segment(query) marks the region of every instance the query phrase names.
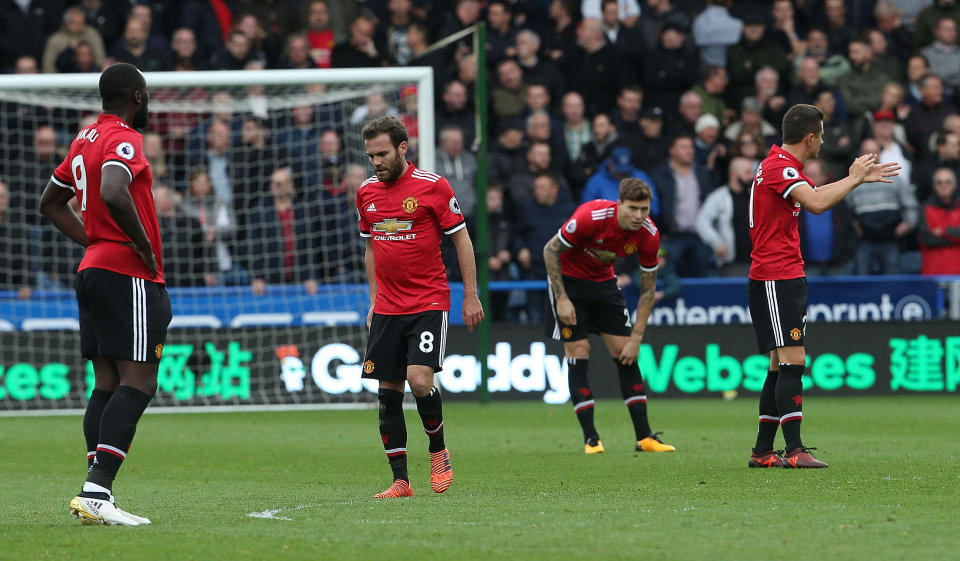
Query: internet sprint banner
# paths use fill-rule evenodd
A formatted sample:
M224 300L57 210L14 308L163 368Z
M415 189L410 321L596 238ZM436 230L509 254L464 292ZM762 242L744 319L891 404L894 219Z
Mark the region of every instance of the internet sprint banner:
M375 400L376 382L362 379L364 334L361 328L275 328L172 331L163 349L159 372L159 390L152 407L195 405L282 405L369 402ZM804 385L808 393L841 395L956 393L960 384L960 336L953 322L818 324L807 330L808 362ZM757 354L751 326L737 325L719 329L710 326L650 327L638 357L649 393L673 397L711 397L733 389L743 395L760 391L766 372L769 358ZM76 331L7 332L0 343L0 410L74 409L83 407L93 383L92 367L76 354L80 343ZM493 326L491 352L486 358L492 375L487 384L493 399L534 399L553 404L568 402L567 376L560 343L544 339L539 326ZM475 335L458 326L450 329L444 368L437 381L448 399L476 400L481 377ZM597 397L619 398L616 369L600 339L596 339L590 367L591 382Z

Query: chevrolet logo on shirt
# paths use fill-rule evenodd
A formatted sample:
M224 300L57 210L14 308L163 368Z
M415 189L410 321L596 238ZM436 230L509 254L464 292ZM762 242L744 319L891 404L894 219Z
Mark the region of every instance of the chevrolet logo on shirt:
M384 233L390 235L396 234L398 232L406 231L412 229L412 221L399 221L395 218L389 218L373 225L373 231L379 233Z

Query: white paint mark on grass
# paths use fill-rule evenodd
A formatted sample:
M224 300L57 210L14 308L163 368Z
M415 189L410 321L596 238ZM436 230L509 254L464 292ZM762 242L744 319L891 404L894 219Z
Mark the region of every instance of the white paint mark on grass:
M247 514L248 517L264 519L269 519L291 521L295 519L285 516L278 516L278 514L284 511L295 510L299 510L312 507L315 505L300 505L293 507L283 507L275 509L269 509L259 512L254 512Z

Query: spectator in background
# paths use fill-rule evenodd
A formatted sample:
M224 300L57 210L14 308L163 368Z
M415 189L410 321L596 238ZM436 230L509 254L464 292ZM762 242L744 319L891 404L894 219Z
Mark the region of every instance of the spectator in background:
M60 0L20 0L0 3L0 71L5 72L13 66L18 57L28 55L39 61L44 51L44 43L47 37L54 33L62 23L62 17L64 2Z
M123 37L124 41L115 46L111 56L118 62L123 62L132 64L144 72L163 71L171 68L171 52L149 47L147 40L149 31L141 20L131 18L127 21Z
M772 22L766 33L769 40L777 45L786 54L789 61L793 61L798 57L802 57L807 44L801 38L797 28L792 0L774 0L771 10Z
M663 111L658 107L649 107L641 111L640 118L640 126L641 132L633 143L629 145L634 156L634 164L641 169L651 170L668 158L669 138L664 134Z
M714 187L706 169L696 165L693 138L686 135L678 135L671 140L668 161L652 171L651 175L660 196L661 215L657 223L661 232L662 246L667 248L670 257L674 262L681 277L701 277L706 275L711 252L696 233L696 220L702 203Z
M315 110L313 105L306 104L291 108L290 113L290 122L288 126L283 127L277 137L277 145L283 148L287 154L291 167L296 179L301 179L310 168L310 160L315 157L319 140L319 132L315 122Z
M211 259L212 266L204 266L203 283L208 286L234 286L247 284L248 280L246 270L235 261L232 248L237 231L237 223L232 207L228 202L217 198L213 190L210 177L205 169L197 168L190 174L189 187L180 208L183 215L198 222L202 230L203 247L201 253Z
M546 112L551 131L555 137L553 140L558 143L562 143L562 139L560 123L551 113L551 96L546 86L542 84L528 84L526 92L526 101L524 109L521 115L526 118L535 113L540 112Z
M11 206L11 197L7 184L0 179L0 255L4 256L4 266L0 268L0 290L8 290L17 291L18 299L26 299L31 296L33 283L31 279L30 268L30 258L31 254L23 249L30 246L29 236L23 218Z
M582 97L576 92L569 92L563 96L561 113L563 117L562 130L568 158L570 162L575 162L579 159L583 146L593 139L591 123L585 118L585 107Z
M532 142L526 150L526 166L507 179L506 192L513 209L520 209L534 196L534 180L538 174L552 171L551 153L549 145L544 142ZM562 179L558 177L557 181L564 193L566 198L571 198L569 188Z
M56 66L57 59L65 50L70 49L76 50L82 41L86 44L91 51L94 63L98 68L104 60L106 55L102 38L96 28L86 24L86 15L82 7L72 6L63 13L63 27L48 37L43 53L42 63L43 73L54 73L59 71Z
M729 105L734 106L742 99L756 94L756 76L757 70L768 66L777 71L779 75L785 75L788 68L786 53L774 42L763 38L766 28L764 17L761 13L749 12L744 21L742 37L739 43L730 47L727 52L727 71L730 83L727 89ZM676 258L671 254L671 260Z
M724 94L729 81L727 75L725 67L709 65L703 68L701 83L693 87L692 91L700 97L702 112L713 115L722 124L728 124L731 118L724 100ZM681 105L684 100L681 96Z
M755 173L767 149L762 140L751 133L744 131L739 134L730 146L730 157L735 158L740 157L745 158L751 162L753 171Z
M78 41L74 47L69 47L63 50L57 58L55 64L57 73L77 73L96 72L100 69L95 60L93 50L90 44L85 41Z
M607 3L611 2L617 9L615 13L619 19L624 21L624 25L631 26L635 25L641 13L641 9L637 0L582 0L580 3L580 10L583 17L600 19L603 15Z
M624 136L629 135L634 135L639 133L639 115L643 99L643 91L638 85L628 85L621 89L616 101L616 109L614 109L612 116L615 126L619 134ZM613 0L606 0L609 2Z
M615 105L616 97L622 86L636 81L632 69L626 67L624 60L607 41L600 21L596 19L585 19L577 27L577 49L561 68L564 73L564 79L571 89L579 93L587 105L587 113L593 114L612 111Z
M609 115L605 113L599 113L593 117L591 125L592 129L592 139L583 145L578 159L572 163L569 175L571 180L575 200L579 200L583 187L588 179L600 169L601 163L608 158L614 147L620 144L620 138L617 130Z
M386 56L391 65L402 66L408 65L413 57L408 36L410 25L413 21L411 0L388 0L387 5L388 17L380 21L377 27L376 34L385 38L386 44Z
M643 53L643 37L635 26L626 24L618 6L618 0L601 0L601 14L599 18L602 24L604 34L609 42L628 65L638 65L642 63Z
M755 82L756 98L763 105L762 116L764 121L770 123L776 130L780 128L784 114L788 108L786 98L780 94L780 74L771 67L764 67L757 71Z
M851 193L846 199L854 216L856 229L859 239L856 254L856 273L862 275L900 273L900 240L914 231L918 222L918 206L913 187L906 175L892 177L893 183L877 183ZM881 148L876 141L868 138L861 142L861 154L879 154Z
M907 149L896 139L896 117L893 111L881 108L871 114L872 128L872 136L877 142L880 148L879 157L879 162L900 162L901 168L899 176L907 179L912 178L912 163L909 158Z
M830 51L826 32L822 29L816 28L808 30L806 56L812 58L818 63L821 82L827 86L832 87L838 86L841 78L849 72L850 64L846 57L841 54ZM794 69L797 70L804 57L795 57L794 62Z
M463 216L473 216L476 208L476 184L477 164L476 159L471 152L464 150L464 140L462 131L454 125L449 125L439 131L440 140L437 155L437 172L448 180L460 206Z
M867 36L869 43L873 62L876 67L893 81L902 82L905 77L903 63L900 56L892 52L886 36L880 31L876 29L872 29L867 32Z
M716 189L707 196L696 218L696 229L700 239L713 251L713 262L720 276L731 277L746 277L750 267L752 246L749 233L750 190L754 175L753 162L746 158L738 157L732 159L728 168L728 175L726 184Z
M891 79L873 64L872 53L869 44L862 40L856 39L849 43L849 59L851 63L851 70L840 82L839 88L851 118L851 130L854 138L859 138L863 128L863 114L874 111L879 106L884 87Z
M249 38L242 32L238 30L233 30L228 35L224 45L211 59L211 66L213 70L242 70L247 62L253 58L251 51L251 43Z
M679 105L681 95L695 85L699 78L699 61L696 55L685 48L686 26L668 20L665 24L658 47L646 58L643 67L643 83L646 89L648 104L661 107L671 111Z
M656 50L662 33L666 28L668 24L679 26L682 30L690 30L691 22L684 10L675 6L673 0L647 0L647 9L642 11L637 26L644 40L644 50L649 53ZM686 48L692 52L693 44L685 44Z
M905 84L906 88L906 104L912 108L920 104L922 98L921 89L921 84L924 78L930 74L929 63L924 55L916 54L908 58L906 69L907 79ZM945 95L944 97L945 101L949 96Z
M562 66L574 58L577 50L577 31L579 15L573 8L568 0L551 0L548 13L552 24L542 38L543 53L551 60Z
M177 71L208 70L208 65L197 52L197 44L195 34L191 28L181 27L174 31L171 42L171 47L173 54L172 70Z
M151 172L154 182L160 184L168 184L173 178L170 172L170 168L160 135L153 132L149 132L142 135L143 141L143 153L150 165Z
M510 4L505 0L492 0L487 3L487 22L486 49L489 63L494 64L507 57L514 57L516 53L516 30L513 25L513 11Z
M361 183L369 177L368 167L352 164L346 167L342 186L341 209L337 214L339 218L339 227L327 228L333 236L323 243L323 245L332 245L339 250L332 274L327 280L328 283L342 283L359 284L367 282L364 256L366 248L364 239L357 234L356 195Z
M726 129L724 135L732 141L743 132L747 132L763 141L764 146L769 146L777 140L778 134L777 129L763 118L763 104L756 98L751 96L743 99L741 105L740 120L730 124Z
M730 15L729 9L733 4L732 0L707 0L707 7L693 20L693 39L700 52L701 64L705 66L726 67L727 47L740 42L744 22ZM723 116L717 116L719 120Z
M254 294L260 297L266 293L266 284L279 284L302 283L308 294L316 294L318 287L312 261L316 249L311 242L310 219L305 205L299 203L296 198L292 172L286 168L279 168L272 173L270 180L270 195L263 198L255 208L252 216L250 238L253 250L251 254L251 287Z
M289 164L286 149L273 143L269 136L266 122L258 117L248 116L242 122L241 141L230 153L230 167L232 171L233 199L241 234L245 234L249 213L259 199L266 194L263 178L269 177L273 170L278 165L285 167Z
M922 275L960 275L960 204L956 195L957 177L951 168L940 168L933 175L933 193L924 206L919 227L922 256Z
M19 158L7 164L10 194L10 206L15 214L19 215L32 229L40 225L38 209L42 187L48 182L51 172L57 165L60 157L56 131L51 126L43 124L38 126L32 136L32 146L24 151Z
M722 176L722 170L727 151L726 145L719 141L720 122L711 114L704 114L698 120L695 127L694 143L695 147L695 156L697 164L707 169L710 174L714 184L720 183Z
M521 115L526 103L526 85L523 81L523 74L517 62L511 59L502 59L497 65L497 74L499 85L491 91L490 108L494 119L498 122L503 120L517 117Z
M509 120L497 125L497 136L494 143L491 147L489 161L489 176L491 181L503 184L526 167L525 152L523 145L524 134L522 128L515 120ZM507 210L514 211L519 210L511 207Z
M800 64L796 65L796 72L797 78L794 82L794 86L790 90L787 97L787 105L792 106L798 104L813 104L817 95L822 90L829 87L822 83L820 77L820 69L819 65L815 59L811 57L803 57L794 60Z
M910 143L913 147L918 158L925 158L929 153L929 141L932 134L938 130L943 122L948 116L956 113L955 109L944 101L944 90L942 80L935 75L928 75L922 79L920 92L921 96L920 103L913 108L905 123Z
M513 222L504 210L504 195L502 186L495 183L487 186L486 193L486 202L488 217L488 258L489 280L494 281L506 281L511 280L511 268L516 266L513 260ZM490 292L492 308L491 317L492 321L506 321L507 317L509 292L504 291ZM467 224L476 224L476 220L470 220Z
M434 79L438 81L436 91L440 93L441 79L446 70L447 63L442 50L428 52L430 44L430 32L426 24L420 21L412 20L407 25L405 36L407 40L407 49L410 57L407 66L425 66L432 67L434 71Z
M835 97L831 90L823 90L817 95L814 105L823 111L823 145L820 150L820 159L825 165L831 181L845 176L851 159L852 136L849 125L837 118Z
M465 146L472 146L475 138L475 113L469 102L467 87L457 79L453 79L444 86L441 102L436 113L436 122L437 130L453 125L457 126L463 133Z
M543 255L543 247L556 233L565 220L571 215L577 206L568 198L562 195L558 178L550 172L537 173L534 181L533 198L525 203L517 217L514 242L517 262L520 268L522 278L528 280L543 280L547 278ZM545 308L545 291L528 291L526 313L528 322L536 323L542 321Z
M261 64L263 68L275 67L279 58L280 47L275 38L266 32L255 15L247 13L240 13L235 29L243 33L249 42L248 62L255 61Z
M322 132L320 136L319 151L317 158L317 166L318 176L315 181L311 181L307 186L311 191L319 189L325 192L329 197L337 198L341 195L346 163L344 158L342 141L336 130L329 129Z
M233 188L231 183L230 154L232 145L230 128L226 123L220 120L213 120L207 129L206 149L202 156L193 158L189 165L191 169L202 168L208 170L210 180L215 197L219 200L232 204L233 198Z
M930 70L934 75L940 77L946 87L953 90L960 84L960 49L957 45L957 22L950 18L946 17L939 20L936 25L934 42L924 48L920 52L928 62Z
M680 98L677 108L679 119L672 119L672 124L669 128L669 135L674 136L680 134L684 134L693 135L697 121L703 114L703 106L701 97L692 90L683 93Z
M327 0L311 0L307 6L307 15L306 38L309 45L309 55L315 67L320 68L330 68L332 64L332 56L335 43L335 37L331 25L329 8ZM288 61L297 62L289 58L290 54L290 43L288 43Z
M301 28L305 13L302 9L301 3L274 1L267 0L262 2L243 2L241 13L252 14L257 18L260 27L266 34L265 41L278 46L293 32Z
M539 110L530 114L526 120L526 136L528 142L544 142L550 146L551 158L551 169L558 173L566 170L568 163L563 142L562 132L558 126L554 130L550 116L545 110Z
M354 125L360 126L369 121L376 118L389 115L395 117L399 115L399 111L394 105L390 104L382 93L373 93L367 95L365 99L365 103L354 110L350 118L350 123Z
M869 130L875 127L875 116L878 111L889 112L893 117L891 128L893 138L903 149L903 154L908 155L912 153L907 147L908 143L906 131L903 122L909 114L911 108L904 104L904 87L897 82L888 82L883 89L879 106L876 111L864 115ZM904 159L894 160L902 164Z
M847 14L846 9L845 0L824 0L823 6L826 23L826 30L829 42L828 44L831 51L840 53L846 52L849 44L857 38L858 33L855 27L849 24L846 19Z
M901 62L905 62L908 57L913 50L912 44L913 34L904 21L903 10L893 2L889 0L881 0L874 6L874 14L877 30L882 33L888 45L888 53L898 58Z
M916 187L916 193L918 201L927 201L933 193L933 184L932 179L936 170L943 168L947 168L953 171L955 175L960 174L960 136L952 132L942 131L937 136L936 148L935 152L922 159L914 169L913 180Z
M27 55L18 56L15 62L14 71L15 74L37 74L39 70L37 62L34 57Z
M801 252L805 263L805 270L808 276L834 276L851 274L858 239L854 227L854 220L846 201L842 201L834 207L820 214L815 214L803 209L799 217L799 231ZM805 162L803 172L816 185L824 185L830 182L825 172L825 168L819 159Z
M913 36L913 45L915 50L919 50L932 43L935 37L935 30L938 22L944 18L949 18L960 24L960 7L955 0L934 0L933 4L923 9L917 16L914 27Z
M40 225L39 248L37 258L33 260L33 273L29 282L37 290L62 290L74 287L78 266L84 255L84 248L71 239L65 234L51 224ZM82 216L80 202L75 196L68 201L68 206L78 217Z
M181 213L177 207L177 193L165 184L155 183L153 193L161 235L164 269L164 278L168 286L177 287L186 287L203 286L216 269L212 248L205 240L203 227L195 217Z
M332 67L339 68L379 67L383 65L383 51L374 40L375 23L369 16L361 15L351 22L348 39L339 43L334 46L332 56Z
M613 201L619 200L619 186L622 179L633 177L643 180L650 186L653 193L652 198L650 215L657 219L660 213L659 199L655 185L648 174L642 170L635 168L632 163L630 150L624 146L616 146L611 152L610 156L602 162L597 172L589 178L580 200L582 204L597 199L603 199Z
M286 41L286 46L279 64L279 68L286 69L305 69L318 67L310 55L310 43L306 34L293 34L288 37Z

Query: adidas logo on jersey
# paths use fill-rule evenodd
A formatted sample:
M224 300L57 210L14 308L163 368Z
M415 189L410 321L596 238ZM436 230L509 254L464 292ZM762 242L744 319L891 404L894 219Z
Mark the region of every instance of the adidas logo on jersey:
M372 203L367 207L366 211L369 212L373 212L377 210L374 203Z

